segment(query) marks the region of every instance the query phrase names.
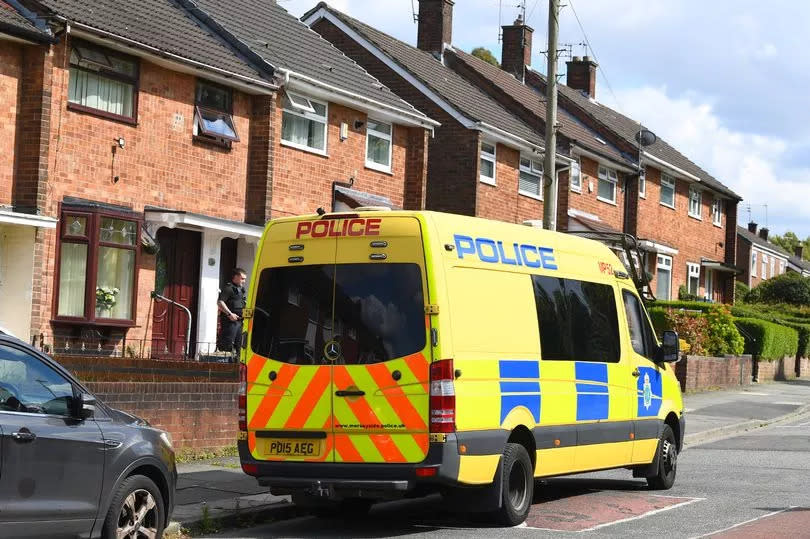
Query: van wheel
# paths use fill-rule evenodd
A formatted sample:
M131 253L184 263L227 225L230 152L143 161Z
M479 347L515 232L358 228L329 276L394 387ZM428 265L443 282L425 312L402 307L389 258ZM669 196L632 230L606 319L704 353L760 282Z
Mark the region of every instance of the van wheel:
M524 522L528 515L533 499L534 480L533 471L528 453L522 445L514 443L507 443L503 456L502 505L500 509L493 514L494 518L500 523L507 526L516 526Z
M162 535L164 530L166 517L161 493L153 481L145 476L135 475L125 479L117 489L107 513L102 530L102 535L105 539L155 537L159 539Z
M647 477L648 486L652 489L657 490L669 490L674 484L676 475L678 454L677 445L673 431L669 425L665 425L657 448L659 463L656 475Z

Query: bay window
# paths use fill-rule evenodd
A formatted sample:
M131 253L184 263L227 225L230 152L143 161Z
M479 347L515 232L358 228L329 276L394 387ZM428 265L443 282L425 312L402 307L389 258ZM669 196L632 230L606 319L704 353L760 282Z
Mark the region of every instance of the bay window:
M70 48L69 69L68 104L69 108L131 123L135 123L137 116L137 102L139 65L136 59L105 48L78 40L74 40Z
M136 282L140 235L140 220L135 216L94 211L86 208L64 208L62 212L57 263L57 274L55 320L102 325L134 325L135 316Z

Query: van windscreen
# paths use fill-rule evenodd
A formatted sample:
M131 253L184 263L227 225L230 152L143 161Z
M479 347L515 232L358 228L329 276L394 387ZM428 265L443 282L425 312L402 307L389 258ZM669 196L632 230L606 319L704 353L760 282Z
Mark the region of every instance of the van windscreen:
M299 266L266 269L261 272L256 295L251 345L255 353L275 360L298 365L353 364L373 364L405 356L421 351L426 343L423 285L420 266L408 263L371 264L351 264ZM324 346L333 340L340 345L341 356L331 363L324 356Z

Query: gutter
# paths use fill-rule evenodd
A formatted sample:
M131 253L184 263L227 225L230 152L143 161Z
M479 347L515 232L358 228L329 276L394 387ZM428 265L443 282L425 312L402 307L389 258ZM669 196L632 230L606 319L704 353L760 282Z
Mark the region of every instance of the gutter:
M226 70L180 56L137 41L133 40L81 23L71 21L60 15L56 15L57 20L72 27L80 29L91 35L95 34L114 41L118 41L129 45L130 47L142 49L148 51L153 55L159 58L170 59L182 64L191 65L199 69L214 72L228 79L236 79L245 83L265 89L274 91L278 90L278 86L272 83L237 74Z
M504 130L482 121L478 121L473 127L485 134L489 135L493 138L498 139L508 145L516 146L520 149L528 150L539 155L545 153L545 148ZM555 161L560 161L566 164L565 169L569 168L576 160L555 152Z
M678 175L683 176L701 184L702 180L696 176L688 172L646 152L642 150L641 154L643 158L653 163L667 168L674 172Z

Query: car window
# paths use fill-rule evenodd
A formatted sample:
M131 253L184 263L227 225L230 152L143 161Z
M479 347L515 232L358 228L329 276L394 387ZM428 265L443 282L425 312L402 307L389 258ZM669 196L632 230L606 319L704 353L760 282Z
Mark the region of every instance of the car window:
M18 348L0 344L0 411L9 411L69 416L74 395L72 383L38 358Z
M626 290L622 292L631 342L633 348L636 353L652 360L655 348L655 342L653 338L653 334L640 301L637 296Z

